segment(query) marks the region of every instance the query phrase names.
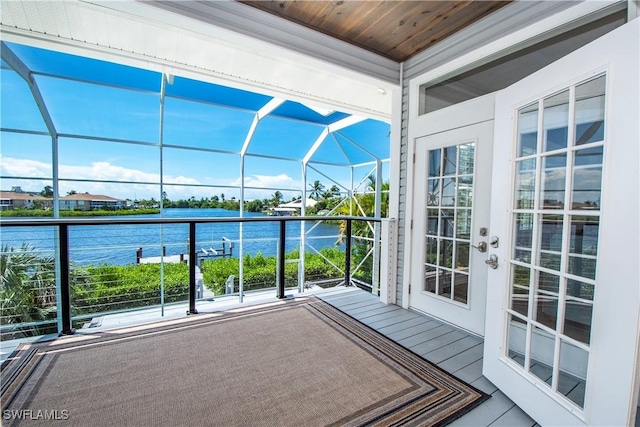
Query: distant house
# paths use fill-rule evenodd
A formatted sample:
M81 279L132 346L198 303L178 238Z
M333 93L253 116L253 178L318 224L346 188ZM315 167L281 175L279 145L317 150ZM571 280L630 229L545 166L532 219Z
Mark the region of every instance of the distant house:
M52 207L52 199L44 197L34 193L25 192L19 187L15 187L10 191L0 191L0 210L23 209L34 209L32 208L49 209Z
M287 216L296 215L300 214L302 203L301 199L278 205L278 206L272 209L272 215L277 216ZM318 202L315 200L308 198L307 197L305 205L307 208L315 206Z
M60 210L85 210L108 209L122 209L126 207L126 200L118 199L109 196L101 195L95 195L87 193L75 194L65 196L59 198L60 206L59 204Z

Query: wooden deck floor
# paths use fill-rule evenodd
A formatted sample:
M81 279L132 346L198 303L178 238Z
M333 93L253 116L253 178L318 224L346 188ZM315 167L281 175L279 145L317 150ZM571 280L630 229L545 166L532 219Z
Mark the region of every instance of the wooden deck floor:
M482 375L483 351L483 340L477 337L423 314L404 309L396 305L384 305L376 296L355 288L337 288L333 291L319 292L317 296L349 315L378 331L464 381L491 395L491 398L451 424L451 426L537 426L536 422L525 413Z

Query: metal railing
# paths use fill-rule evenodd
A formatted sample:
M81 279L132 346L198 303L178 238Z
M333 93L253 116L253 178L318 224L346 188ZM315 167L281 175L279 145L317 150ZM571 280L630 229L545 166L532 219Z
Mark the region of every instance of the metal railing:
M55 318L50 317L47 321L23 321L18 317L12 319L3 312L0 326L3 340L12 335L8 332L15 330L23 331L40 323L48 323L51 328L56 324L58 334L74 334L73 322L107 312L132 311L128 310L111 310L108 305L97 303L87 310L96 311L72 316L72 281L78 282L78 275L72 268L72 255L89 247L93 250L99 250L99 244L78 244L78 238L71 238L71 233L89 229L95 234L100 230L104 232L114 226L129 226L127 233L149 226L159 226L160 242L159 257L155 257L161 265L168 261L162 236L165 225L178 224L188 228L188 237L183 247L187 252L177 256L180 263L186 263L188 267L187 314L197 314L196 301L203 298L202 279L198 259L203 260L203 254L213 253L204 248L198 249L198 227L207 224L240 223L239 248L235 253L224 252L224 256L237 256L240 268L238 296L242 303L243 294L242 266L244 259L242 226L252 223L277 223L278 229L274 239L277 243L274 281L277 298L285 298L285 280L286 264L297 261L287 258L287 239L296 234L287 229L287 223L309 223L328 222L342 225L335 236L344 248L344 267L343 271L331 261L326 261L342 273L342 279L333 279L333 283L370 287L374 291L378 289L379 266L370 261L365 263L366 258L379 261L380 243L380 236L363 236L353 235L353 222L381 222L380 218L343 216L321 217L298 217L294 216L272 217L267 216L242 218L219 217L213 218L137 218L131 217L36 219L3 219L0 223L2 235L2 273L0 289L9 287L8 279L5 275L12 267L8 255L19 253L15 248L7 246L6 242L10 240L12 230L47 230L46 234L51 239L48 258L55 261L55 289L50 285L45 290L49 312L55 311ZM298 288L301 293L305 287L304 256L307 243L304 224L298 233L300 247L297 263L302 265L302 271L298 275ZM354 278L354 273L365 265L377 271L365 274L372 283ZM367 246L367 250L359 252L356 268L352 267L354 241ZM160 304L164 313L164 279L160 272ZM21 271L27 271L29 276L39 276L34 265L23 265ZM38 288L37 295L32 295L18 303L33 304L34 298L43 298ZM137 248L133 257L139 265L143 259L141 248ZM34 310L34 307L10 307L16 311ZM224 236L223 242L231 246L234 241ZM151 302L143 301L141 305L149 306L154 298L148 298ZM311 247L311 251L321 255L319 251ZM2 305L9 304L4 298L4 291ZM106 252L113 252L113 248L106 248ZM155 228L147 233L156 233ZM25 336L17 333L14 337ZM53 283L50 276L48 283ZM157 279L149 277L149 281ZM231 281L233 289L233 275Z

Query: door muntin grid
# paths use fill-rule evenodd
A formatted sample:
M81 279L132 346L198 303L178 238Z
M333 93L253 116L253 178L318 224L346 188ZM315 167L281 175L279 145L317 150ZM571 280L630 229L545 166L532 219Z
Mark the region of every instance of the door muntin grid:
M428 151L427 156L428 167L427 188L425 198L427 226L425 240L426 254L424 266L424 279L422 291L461 304L468 305L470 274L471 227L472 221L475 154L475 142L466 142L461 144L453 145Z
M512 218L513 249L510 255L510 303L506 313L507 319L506 355L528 375L534 376L553 393L567 400L580 409L584 407L591 336L593 307L597 268L603 160L605 142L605 97L606 75L600 75L539 100L518 110L518 134L514 172L514 198Z

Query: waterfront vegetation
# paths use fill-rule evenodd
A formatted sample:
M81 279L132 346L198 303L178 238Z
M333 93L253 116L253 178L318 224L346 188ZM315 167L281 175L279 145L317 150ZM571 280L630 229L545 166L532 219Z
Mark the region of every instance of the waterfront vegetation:
M159 305L161 301L161 277L165 277L163 283L164 303L187 301L189 277L188 265L184 263L166 263L162 266L158 264L105 265L72 266L69 271L72 311L72 316L83 316ZM31 326L2 334L2 340L56 332L56 302L55 265L53 257L40 255L36 249L24 243L21 248L3 247L0 257L0 324L31 324ZM337 248L328 247L321 250L321 255L305 251L305 271L309 281L343 278L343 273L326 261L327 260L344 270L344 252ZM276 256L266 257L259 253L254 256L244 255L244 291L275 287ZM220 258L213 260L205 260L201 263L204 285L217 296L225 293L225 282L230 275L236 276L234 292L238 291L239 262L238 258ZM297 283L298 263L286 264L285 273L287 287ZM286 254L286 259L299 259L298 249Z
M159 214L160 210L156 208L139 208L137 209L129 209L107 210L106 209L85 211L86 210L60 210L60 217L83 217L106 216L142 215ZM11 210L0 211L0 217L52 217L54 212L50 209L13 209Z

